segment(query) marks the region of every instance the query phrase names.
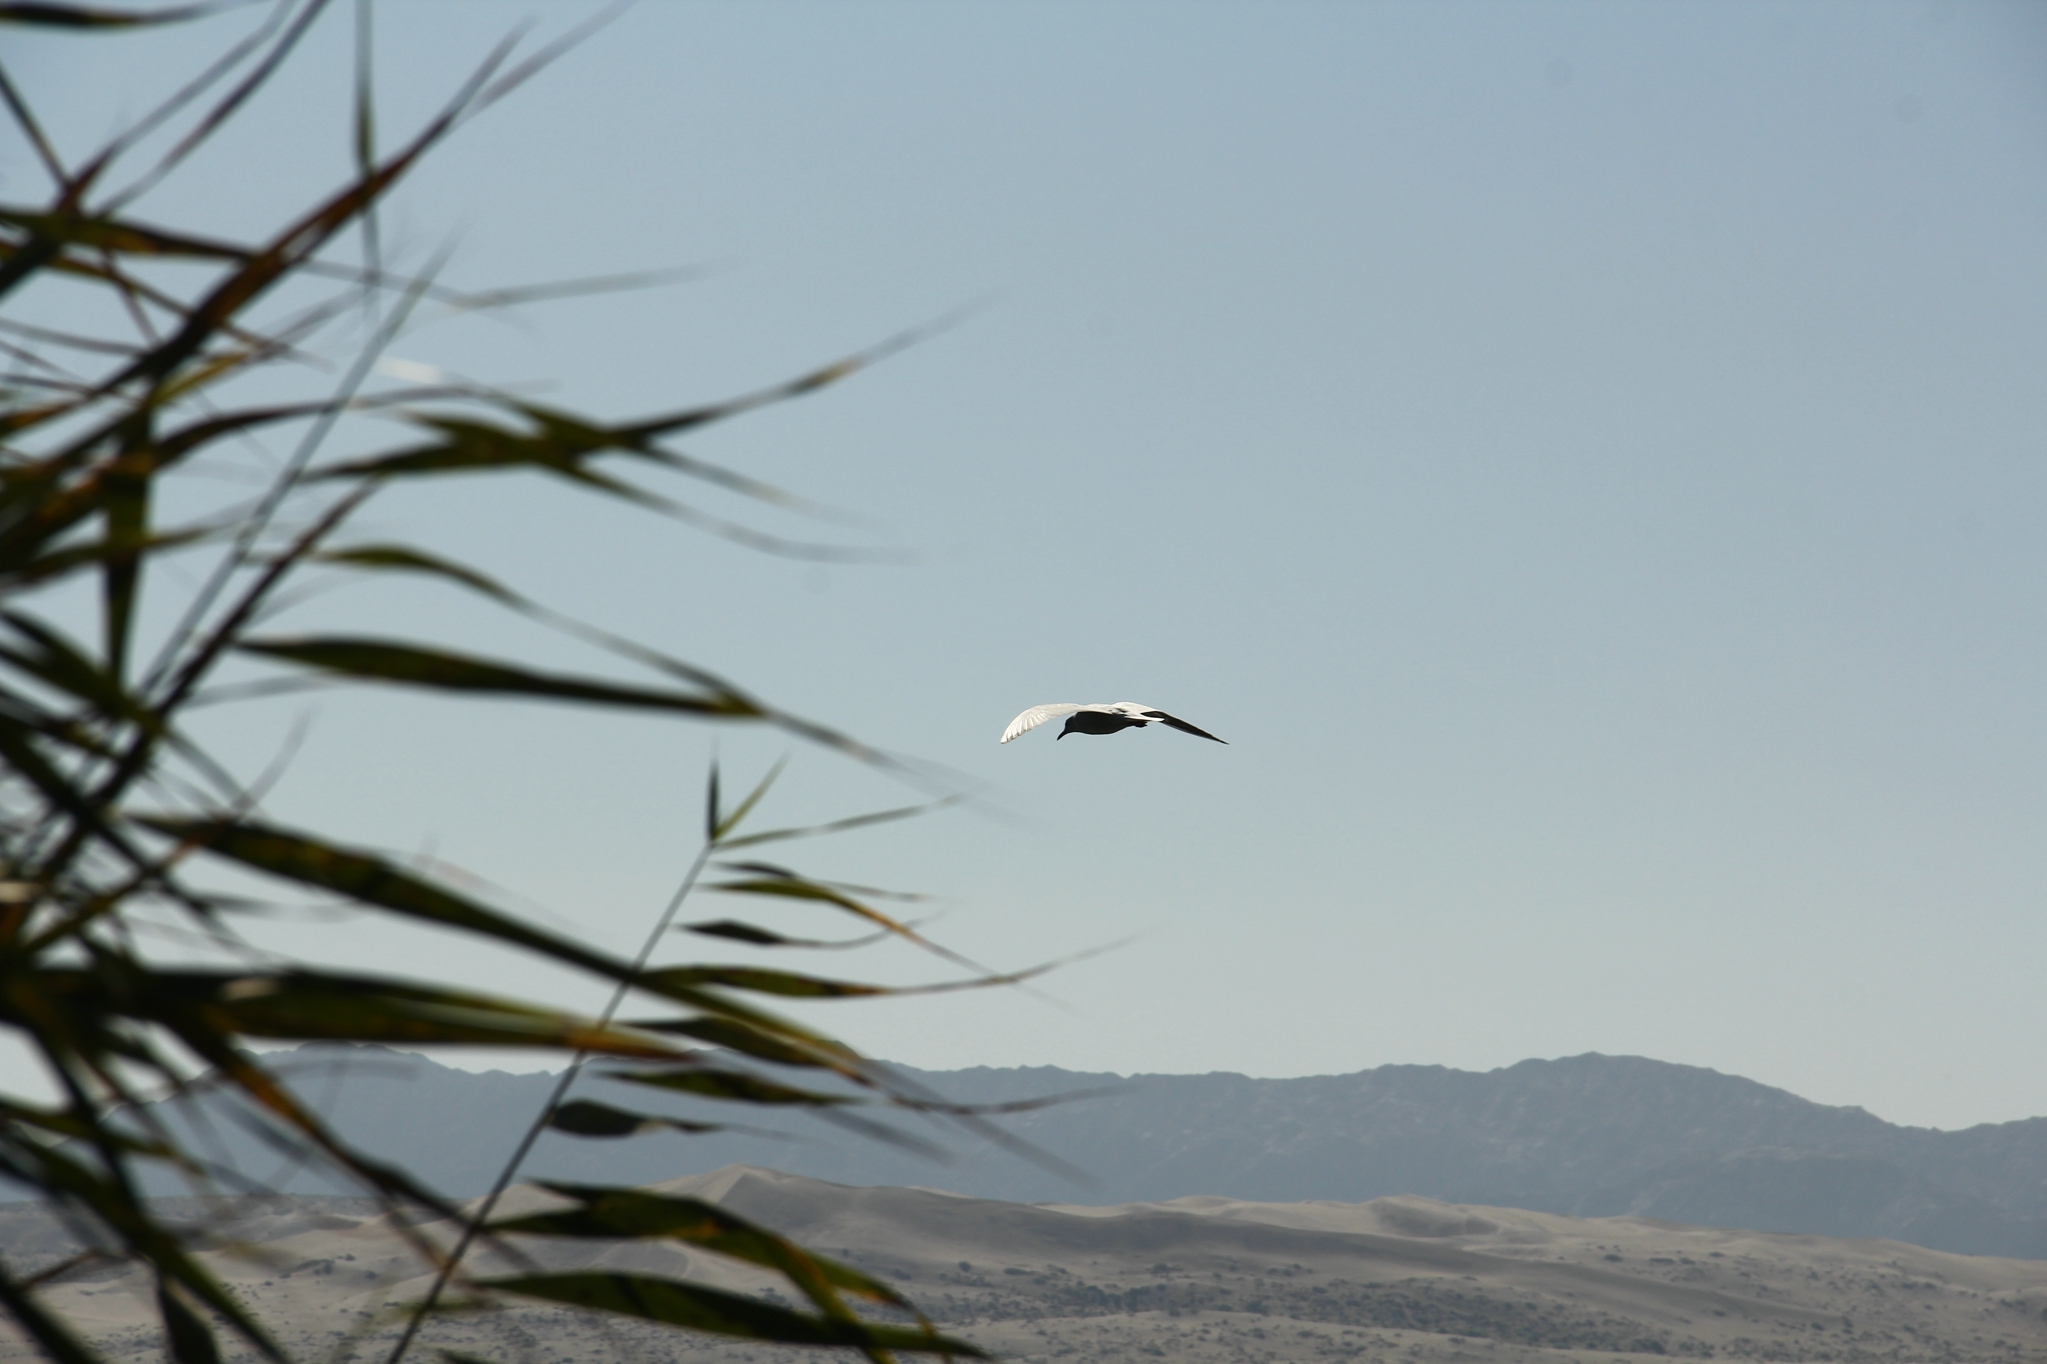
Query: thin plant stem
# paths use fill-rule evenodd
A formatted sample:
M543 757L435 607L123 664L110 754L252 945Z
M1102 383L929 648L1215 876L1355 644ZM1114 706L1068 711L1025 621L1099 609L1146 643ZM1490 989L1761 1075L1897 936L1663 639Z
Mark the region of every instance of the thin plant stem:
M466 1220L459 1238L444 1260L426 1295L408 1317L404 1329L385 1364L400 1364L428 1313L432 1311L471 1245L575 1081L589 1053L579 1049L562 1074L543 1108L539 1111L476 1211ZM715 832L706 840L640 950L632 966L632 978L638 978L719 844ZM599 1018L599 1029L607 1027L632 987L632 979L619 981Z

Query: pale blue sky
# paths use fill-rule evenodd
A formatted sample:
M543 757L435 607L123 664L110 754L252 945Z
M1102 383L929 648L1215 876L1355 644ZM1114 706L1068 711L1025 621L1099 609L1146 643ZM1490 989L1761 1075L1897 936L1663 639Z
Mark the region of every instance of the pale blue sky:
M915 565L819 569L761 558L611 506L452 486L378 506L377 533L430 538L563 607L716 667L796 709L993 784L1010 819L959 813L803 853L807 869L939 893L946 942L1007 967L1132 938L1026 994L961 996L834 1012L853 1041L905 1062L1297 1075L1412 1061L1477 1069L1594 1049L1715 1067L1904 1122L1951 1126L2047 1113L2047 8L1988 4L639 4L459 137L407 184L384 221L392 251L414 265L452 241L448 280L467 287L698 263L699 281L427 327L395 353L625 416L769 382L967 302L987 304L965 324L828 393L714 432L686 448L883 521ZM372 843L453 858L611 946L631 947L685 860L711 733L687 726L381 700L323 701L273 811ZM156 220L228 232L274 221L346 174L349 7L340 5L235 137L141 207ZM9 40L9 65L76 155L252 18L239 13L170 37ZM513 20L507 6L437 0L378 11L385 138L411 130ZM278 944L391 968L433 966L591 1006L602 993L398 933L319 925L266 930ZM464 627L439 589L388 587L321 600L303 623L353 619L582 664L521 626ZM1004 722L1033 702L1125 699L1157 704L1230 740L1227 748L1160 731L996 746ZM821 817L900 799L898 788L800 751L776 817ZM253 770L308 706L252 709L216 732ZM726 762L755 772L787 746L727 732ZM931 972L893 954L831 965L893 980ZM6 188L33 182L26 151L0 139ZM541 8L543 39L589 10Z

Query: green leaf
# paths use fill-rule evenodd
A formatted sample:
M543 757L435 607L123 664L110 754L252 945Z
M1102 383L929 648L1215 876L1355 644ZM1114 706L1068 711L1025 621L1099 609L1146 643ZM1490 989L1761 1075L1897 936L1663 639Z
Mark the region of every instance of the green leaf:
M59 968L17 973L9 992L0 996L0 1021L28 1027L41 1020L23 1002L30 999L38 1011L59 1012L75 1026L104 1026L129 1017L159 1022L188 1038L234 1035L300 1040L539 1047L589 1051L640 1060L676 1059L680 1053L652 1038L591 1023L577 1016L464 991L410 985L380 977L296 970L261 973L130 968L114 972Z
M387 641L349 637L310 638L251 641L238 646L242 651L282 659L340 675L450 691L571 701L742 720L766 719L769 712L735 692L689 694L549 675L456 654Z
M683 1069L631 1072L627 1071L605 1072L605 1077L694 1095L698 1097L768 1106L804 1106L827 1107L862 1103L859 1097L794 1088L741 1072L698 1067Z
M239 1334L269 1359L282 1363L284 1355L263 1329L187 1250L174 1231L155 1219L125 1176L111 1176L58 1147L37 1145L30 1150L17 1143L12 1146L16 1178L36 1189L43 1200L88 1211L128 1252L152 1265L161 1279L167 1279L231 1323ZM61 1345L32 1324L41 1316L33 1302L0 1267L0 1297L19 1321L32 1326L39 1339L62 1357ZM45 1028L40 1035L52 1040L61 1030ZM15 988L36 989L30 982L20 982ZM33 1164L21 1169L24 1158Z
M412 987L382 980L292 972L227 980L200 1012L222 1027L244 1035L293 1040L338 1040L385 1043L537 1047L654 1059L674 1052L643 1038L566 1014L459 991Z
M523 598L480 572L449 560L398 545L365 545L320 552L310 556L311 561L366 569L409 572L444 578L508 604L523 604Z
M147 538L151 485L149 479L123 475L107 479L105 508L106 538L109 544L130 546L128 553L111 555L102 561L106 668L110 682L119 687L125 678L136 602L141 580L142 558L137 547Z
M0 224L14 225L42 238L107 253L238 261L246 261L251 253L233 245L171 233L142 225L82 213L54 214L0 208ZM0 18L8 6L0 4Z
M870 945L891 936L885 931L852 939L832 940L793 938L754 925L729 919L678 925L676 931L686 931L705 936L734 940L758 946L815 949L838 949Z
M859 1058L847 1048L834 1048L828 1056L821 1057L816 1050L791 1045L745 1024L723 1018L695 1018L697 1019L640 1021L631 1025L648 1031L691 1037L750 1057L788 1066L832 1069L844 1073L847 1064L858 1064Z
M134 816L134 823L277 877L334 892L353 901L423 921L445 925L512 943L614 979L630 978L629 967L570 940L518 922L453 891L428 882L373 854L345 849L290 830L243 821L190 819L156 816Z
M0 4L0 22L53 27L88 29L126 28L177 22L209 14L223 7L217 3L138 11L49 3L34 3L29 0L9 0Z
M114 1149L131 1154L145 1155L167 1160L176 1158L176 1151L164 1143L123 1134L80 1116L76 1111L41 1109L6 1100L0 1100L0 1121L34 1127L69 1141L104 1142Z
M720 790L720 767L714 755L709 766L705 807L705 840L707 844L715 842L718 828L722 820Z
M1051 963L1008 973L987 973L971 978L923 985L888 987L757 968L732 966L677 967L649 971L637 978L642 985L677 998L706 987L720 987L795 998L855 998L939 994L1017 984L1052 970L1059 963ZM737 1011L720 1010L730 1017Z
M133 815L135 823L275 876L339 893L356 902L509 942L615 981L627 982L713 1015L735 1018L766 1031L826 1050L834 1044L814 1032L754 1010L705 988L706 982L662 971L634 973L629 966L571 941L520 923L458 894L421 879L372 854L343 849L291 831L245 822ZM0 753L8 752L8 727L0 722Z
M147 535L135 540L111 541L104 539L70 545L0 570L10 586L17 589L63 575L77 569L123 558L133 559L199 542L219 533L209 528Z
M911 987L907 990L820 978L794 973L739 966L668 967L648 972L641 977L642 982L673 988L721 987L795 998L846 998L871 997L930 990L934 987Z
M937 951L936 947L904 923L861 902L837 887L805 878L781 868L759 863L737 864L734 869L757 873L744 879L716 883L705 888L725 893L775 897L826 903L844 910L886 931ZM974 965L947 953L939 953L965 965Z
M726 1130L722 1125L699 1123L664 1117L642 1114L587 1100L574 1100L559 1106L549 1116L547 1126L575 1136L591 1138L621 1138L656 1130L669 1129L691 1134L701 1134Z
M908 1311L916 1309L886 1283L814 1253L711 1202L645 1190L541 1181L541 1187L579 1203L575 1209L511 1219L493 1225L493 1231L593 1239L670 1239L781 1273L823 1311L835 1317L851 1319L851 1314L837 1294L841 1290Z
M944 1354L988 1359L987 1353L968 1342L913 1328L847 1321L809 1315L720 1290L642 1275L596 1272L520 1276L483 1281L485 1286L514 1294L624 1315L689 1329L768 1342Z
M502 47L465 84L459 94L400 151L382 162L371 175L354 177L347 187L296 219L213 286L198 304L186 311L179 330L103 381L104 389L113 391L139 378L153 385L169 378L209 344L222 329L282 280L295 277L333 236L368 210L468 113L507 85L485 85L505 55ZM295 32L274 48L255 78L246 81L221 105L220 116L224 117L284 53L295 38ZM297 31L318 11L315 7L303 12ZM9 283L5 273L0 273L0 288Z
M54 628L20 612L0 611L0 619L26 642L23 646L0 644L0 660L73 697L105 719L132 722L151 733L162 733L161 718L131 695L104 667Z
M676 931L686 931L706 936L725 938L762 946L777 946L792 945L793 940L765 929L738 921L726 919L678 925Z
M793 827L768 831L724 841L720 845L721 851L731 851L748 846L777 841L818 836L860 828L919 815L962 802L969 797L965 794L957 794L919 805L895 808L812 826Z
M727 833L739 826L765 796L786 767L788 761L786 757L776 762L752 791L729 815L715 820L711 826L709 842L717 845ZM714 784L712 791L714 808L716 789Z
M73 1333L69 1325L62 1317L52 1314L0 1265L0 1303L45 1356L56 1364L103 1364L99 1356Z
M177 1364L220 1364L220 1353L210 1328L192 1309L180 1300L168 1282L159 1278L157 1295L159 1311L164 1323L169 1356Z

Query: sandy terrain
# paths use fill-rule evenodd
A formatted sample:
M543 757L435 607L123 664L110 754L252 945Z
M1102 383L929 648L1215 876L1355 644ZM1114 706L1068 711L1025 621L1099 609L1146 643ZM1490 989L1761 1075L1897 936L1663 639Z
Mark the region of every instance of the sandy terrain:
M656 1187L716 1200L895 1281L948 1330L1017 1360L1480 1360L1493 1364L1640 1359L2047 1361L2047 1262L1959 1256L1885 1241L1756 1234L1632 1219L1585 1219L1395 1197L1362 1204L1265 1204L1208 1198L1108 1207L1004 1204L921 1190L848 1188L741 1166ZM210 1260L301 1359L370 1358L390 1304L417 1297L425 1282L387 1224L348 1200L299 1198L238 1219ZM575 1364L600 1360L763 1361L816 1355L710 1342L621 1321L538 1307L452 1318L432 1325L422 1345L477 1353L505 1364ZM111 1267L67 1278L43 1294L117 1359L161 1358L146 1281ZM768 1282L709 1257L650 1244L523 1243L544 1264L597 1263L760 1291ZM0 1242L11 1266L33 1268L61 1252L60 1237L38 1213L0 1211ZM33 1357L24 1341L0 1327L0 1362ZM546 1196L518 1189L507 1207L539 1207Z

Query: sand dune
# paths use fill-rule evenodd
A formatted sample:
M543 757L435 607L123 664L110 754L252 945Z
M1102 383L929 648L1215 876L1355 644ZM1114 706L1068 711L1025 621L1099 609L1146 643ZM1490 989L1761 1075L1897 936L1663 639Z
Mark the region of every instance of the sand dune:
M1262 1203L1209 1197L1105 1207L1009 1204L920 1189L846 1187L738 1165L656 1187L715 1200L893 1280L949 1330L1020 1360L1599 1360L1628 1356L1768 1360L2047 1360L2047 1262L1953 1255L1894 1243L1695 1228L1638 1218L1586 1219L1402 1197L1363 1203ZM337 1347L389 1338L383 1312L418 1293L425 1281L387 1223L346 1200L298 1198L243 1211L207 1256L303 1359L330 1357ZM509 1364L546 1364L617 1359L766 1360L780 1351L708 1342L545 1307L444 1320L430 1329L425 1345L472 1351ZM107 1269L52 1285L45 1295L118 1358L158 1356L146 1283L130 1272ZM546 1264L598 1263L760 1291L768 1281L707 1256L652 1244L524 1243ZM0 1219L10 1264L33 1266L63 1250L47 1220L19 1212ZM539 1206L548 1195L521 1188L511 1206ZM9 1336L0 1359L27 1358L26 1344Z

